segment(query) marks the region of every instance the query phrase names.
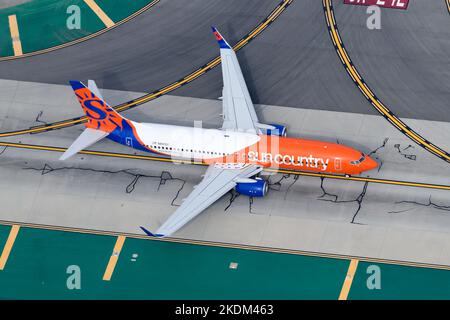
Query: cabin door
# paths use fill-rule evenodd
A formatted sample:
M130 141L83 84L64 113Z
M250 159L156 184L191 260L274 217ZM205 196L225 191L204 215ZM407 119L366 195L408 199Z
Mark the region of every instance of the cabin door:
M335 170L339 172L340 171L342 171L342 165L341 160L340 158L336 158L335 160L334 167L335 165Z

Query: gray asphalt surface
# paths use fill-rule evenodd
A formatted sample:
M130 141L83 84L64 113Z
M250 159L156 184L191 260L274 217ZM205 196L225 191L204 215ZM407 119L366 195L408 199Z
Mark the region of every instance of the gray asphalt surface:
M209 27L215 23L231 43L235 43L261 21L277 4L279 0L214 0L204 1L162 0L160 4L126 24L87 42L43 55L1 63L0 78L64 84L70 79L96 79L100 87L123 90L149 92L178 79L216 56L218 51ZM334 1L337 21L349 53L361 73L380 99L388 105L399 117L450 121L448 101L450 101L450 18L442 0L420 0L412 2L407 12L383 9L382 31L367 30L365 8L341 5L341 1ZM254 103L370 114L376 113L353 84L337 57L325 26L322 2L318 0L297 0L266 31L238 54ZM172 94L206 98L216 98L221 95L222 80L219 67Z
M450 265L450 238L449 191L383 185L370 183L324 179L322 186L319 178L274 175L268 178L271 184L267 197L251 200L243 195L231 200L231 194L225 195L177 233L176 237L292 249L434 263ZM0 147L0 220L6 220L121 232L142 233L138 226L144 226L155 231L189 194L205 172L206 167L126 159L78 155L66 161L59 161L60 153ZM262 121L284 124L289 128L289 136L337 141L371 154L380 164L379 169L363 174L378 178L447 184L450 171L448 164L438 160L424 149L411 145L409 140L380 116L367 115L262 105L257 105L256 111ZM71 89L67 86L0 80L0 132L41 124L45 122L81 114L81 109ZM131 120L169 123L192 126L194 120L202 120L205 127L221 127L222 101L168 95L124 113ZM21 143L68 147L82 131L83 126L79 125L46 133L20 136ZM450 123L405 119L447 150L450 146ZM94 150L144 154L105 139L88 148ZM143 93L103 90L102 94L109 101L135 98ZM17 142L17 137L8 139Z
M335 1L335 15L344 44L359 71L368 84L383 102L399 115L410 114L414 117L450 121L450 17L443 0L414 0L409 3L408 11L383 9L381 13L381 30L370 30L365 27L368 15L365 7L343 5L340 1Z

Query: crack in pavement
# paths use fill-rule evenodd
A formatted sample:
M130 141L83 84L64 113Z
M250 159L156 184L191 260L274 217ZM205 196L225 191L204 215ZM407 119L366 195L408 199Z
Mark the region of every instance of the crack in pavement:
M269 177L269 179L267 181L269 185L269 189L271 190L280 191L281 189L282 184L281 183L282 181L287 179L290 178L290 174L282 174L280 179L279 180L275 182L271 182L270 179L272 177Z
M339 199L338 195L332 194L326 191L323 185L324 179L326 178L322 177L321 178L321 188L323 192L323 194L317 198L320 201L324 201L336 203L349 203L356 202L358 205L358 207L352 218L351 223L354 224L363 224L355 222L355 220L360 211L362 207L362 203L366 194L368 185L369 182L365 182L362 191L355 200L339 200ZM323 199L326 195L333 197L333 199Z
M40 120L40 118L43 114L44 112L45 111L41 110L36 117L35 122L41 123L46 125L49 124L45 121Z
M272 190L280 192L282 185L282 181L287 180L293 175L289 174L283 174L279 180L275 182L270 182L270 176L268 180L267 180L269 184L269 189ZM293 182L291 182L284 193L284 200L286 200L288 192L289 192L293 185L297 182L300 177L300 175L294 175L293 178Z
M254 197L249 197L249 213L252 214L253 214L252 209L253 204L254 200Z
M381 159L382 158L379 158L377 153L380 149L385 148L389 139L390 138L386 137L381 145L375 149L371 151L367 156L376 155L377 160L381 161L380 162L380 165L378 167L378 171L379 173L384 163Z
M378 147L372 151L367 155L371 156L373 154L377 154L377 153L380 149L385 148L387 143L389 139L390 138L386 137L383 142L381 146Z
M417 155L413 154L408 154L403 152L411 148L414 149L414 146L410 144L402 150L400 148L400 144L395 144L394 147L398 152L399 153L407 159L414 161L418 160L417 159Z
M1 155L5 152L8 147L9 146L5 146L1 152L0 151L0 155Z
M234 202L241 194L240 194L234 190L234 188L228 192L230 195L229 203L227 205L224 209L224 211L227 211L231 206ZM252 210L252 206L254 201L253 197L248 196L249 202L249 213L253 214Z
M450 211L450 206L439 205L433 202L432 203L431 195L430 195L428 203L422 203L414 201L400 201L395 203L398 204L409 204L426 207L430 207L434 209L446 211ZM411 208L407 209L398 211L391 211L387 213L402 213L413 210L413 208Z
M325 179L325 177L320 177L321 181L320 187L323 193L322 195L317 198L320 200L327 200L322 198L326 197L324 196L329 196L334 198L333 202L336 202L338 199L338 195L333 194L329 193L325 190L325 188L323 184Z
M290 190L299 179L300 177L300 175L295 175L293 179L293 181L288 187L286 190L284 197L284 201L285 199L286 201L287 195Z
M232 189L228 192L231 196L229 200L229 202L227 206L225 207L224 211L226 211L230 208L232 204L235 200L237 198L241 195L233 189L235 188Z
M180 206L174 203L178 198L181 192L185 185L186 181L182 179L173 177L170 172L166 171L162 171L160 175L148 175L137 173L130 172L136 169L126 169L114 171L108 170L104 170L88 168L66 167L53 168L49 164L45 163L43 167L39 168L31 167L24 167L23 170L29 170L40 171L42 176L56 171L71 170L88 171L98 173L120 174L124 174L129 175L133 177L132 181L126 186L125 191L128 194L132 193L135 189L137 182L142 178L155 178L159 179L159 183L157 189L158 192L161 186L165 184L168 181L174 180L182 183L171 203L172 206Z

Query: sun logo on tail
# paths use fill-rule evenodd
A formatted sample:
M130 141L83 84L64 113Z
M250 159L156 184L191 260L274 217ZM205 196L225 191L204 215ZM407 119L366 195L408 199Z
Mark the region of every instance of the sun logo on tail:
M122 120L120 116L110 107L103 101L94 95L89 89L85 88L78 88L75 92L79 102L83 109L89 121L86 123L86 127L110 133L114 131L117 127L118 128L122 129Z

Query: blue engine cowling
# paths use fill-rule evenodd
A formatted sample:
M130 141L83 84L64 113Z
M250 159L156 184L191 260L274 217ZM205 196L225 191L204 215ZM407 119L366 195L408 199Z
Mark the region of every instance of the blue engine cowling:
M251 197L263 197L267 194L268 188L268 182L262 179L258 178L254 181L256 182L251 182L237 183L235 190L240 194L242 194Z
M287 135L287 127L279 124L269 124L277 129L273 130L267 129L266 132L267 135L276 135L282 137L286 137Z

